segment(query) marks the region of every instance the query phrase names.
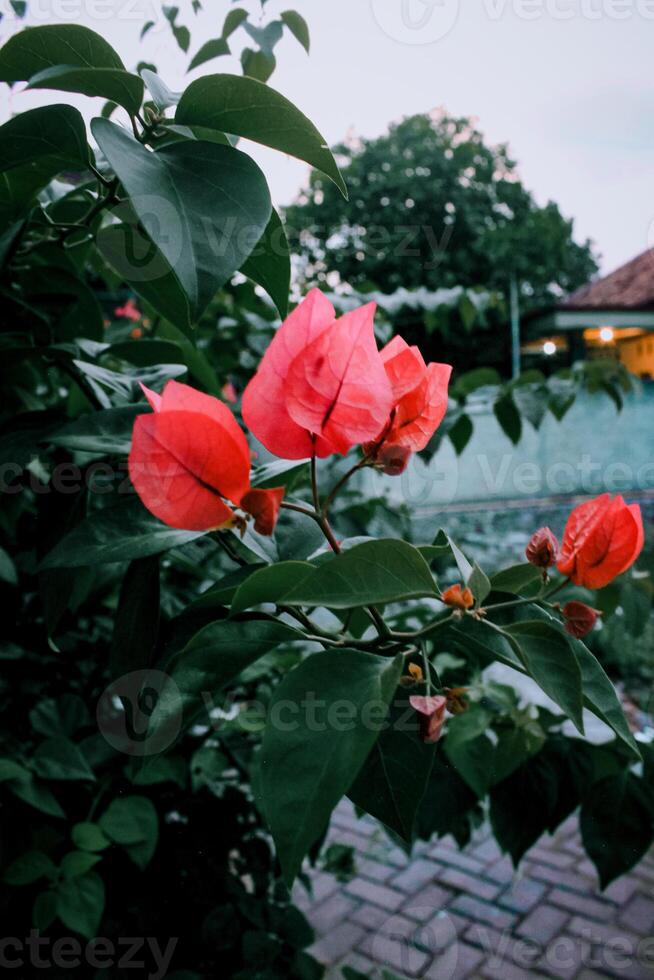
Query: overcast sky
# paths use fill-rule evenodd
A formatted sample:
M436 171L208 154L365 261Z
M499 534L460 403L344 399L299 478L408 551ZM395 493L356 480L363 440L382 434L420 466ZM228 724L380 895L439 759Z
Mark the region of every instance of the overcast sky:
M270 82L305 111L332 144L351 132L371 137L383 132L390 121L442 105L451 113L474 116L489 142L508 142L523 180L541 203L553 198L574 222L577 239L592 237L602 256L602 269L606 272L654 244L652 42L654 35L654 0L464 0L356 0L269 0L266 9L270 16L292 6L305 16L313 33L310 58L290 37L277 46L278 68ZM30 23L59 21L83 23L103 34L117 49L130 69L141 59L155 61L164 79L174 88L184 85L183 69L188 60L178 53L167 30L155 30L140 48L137 41L140 28L158 7L155 0L30 0ZM254 151L266 171L276 204L288 204L307 177L307 167L272 151ZM224 0L204 0L205 11L195 19L182 0L180 21L192 27L191 54L219 30L229 4ZM66 100L64 93L15 94L9 99L3 90L1 107L3 115L51 98ZM239 70L236 61L222 57L193 73Z

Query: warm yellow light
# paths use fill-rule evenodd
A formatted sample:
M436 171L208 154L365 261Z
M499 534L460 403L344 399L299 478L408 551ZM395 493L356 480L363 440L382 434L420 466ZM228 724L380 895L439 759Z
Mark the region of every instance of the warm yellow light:
M613 328L609 327L602 327L599 332L600 340L604 343L611 343L614 338L614 332Z
M546 341L543 345L543 353L548 356L553 356L556 352L556 344L551 341Z

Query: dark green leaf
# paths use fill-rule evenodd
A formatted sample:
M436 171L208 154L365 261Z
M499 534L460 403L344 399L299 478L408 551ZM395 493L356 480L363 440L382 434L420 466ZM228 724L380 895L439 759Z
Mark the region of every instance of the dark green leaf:
M133 560L129 566L122 583L118 608L115 616L109 663L112 677L118 677L130 671L149 667L155 650L159 626L160 604L160 586L159 557L154 555Z
M33 760L36 773L44 779L57 780L94 780L95 777L79 747L63 736L49 738L38 746L34 754Z
M567 637L555 627L545 622L535 620L513 624L505 630L518 644L529 673L542 689L571 719L579 731L583 734L582 701L582 685L580 668Z
M56 430L48 437L48 441L57 446L63 446L70 450L107 455L112 454L127 455L131 447L132 432L135 418L144 411L144 405L134 405L93 412L82 416Z
M640 760L640 752L629 727L614 687L598 661L580 640L571 640L570 642L581 671L584 705L598 717L610 726L633 757Z
M198 51L192 59L187 70L188 72L212 59L230 54L230 48L225 38L220 38L207 41Z
M585 849L598 870L601 885L604 889L616 878L630 870L644 855L652 844L653 834L652 814L646 805L641 782L631 772L625 771L600 781L594 785L583 801L580 819L580 825Z
M276 690L269 707L261 754L261 788L264 811L274 839L286 882L290 886L300 870L303 859L311 846L323 833L333 809L350 787L370 752L383 725L402 670L402 658L388 659L354 650L323 651L310 657L288 675Z
M144 235L137 224L130 222L121 222L101 227L96 238L96 245L102 257L114 271L144 300L169 322L183 331L189 331L192 321L189 302L180 282L167 260L151 240Z
M301 583L315 569L310 563L298 561L285 561L261 568L252 575L238 588L231 605L232 613L238 613L262 603L275 603Z
M502 429L513 444L517 444L520 440L522 433L522 425L520 415L517 410L514 402L510 395L504 395L496 401L493 407L494 413Z
M477 607L481 606L491 590L491 584L488 578L481 568L475 563L469 576L466 583L473 593Z
M115 102L133 115L139 111L143 99L144 89L142 80L138 76L120 69L108 68L72 68L65 65L59 65L42 70L30 78L29 89L51 89L78 93L93 97L98 97Z
M462 414L448 431L447 435L452 443L457 454L460 455L465 448L473 434L473 425L470 417L466 414Z
M232 148L202 141L183 142L165 146L155 153L148 152L133 137L108 120L96 119L92 123L92 131L106 157L126 189L132 205L147 233L169 263L188 299L193 322L202 313L218 289L242 266L266 228L272 208L265 178L255 163L243 153Z
M261 239L240 271L264 289L273 301L282 319L288 315L291 270L289 245L284 227L277 213L273 208L269 223Z
M166 526L153 517L138 501L131 500L92 514L61 540L47 556L42 564L42 568L77 567L105 562L121 562L154 555L189 542L201 536L204 532L181 531Z
M98 824L90 822L82 822L77 824L72 828L71 837L74 844L80 849L85 851L94 852L103 850L109 846L110 842Z
M490 581L493 591L505 592L518 595L541 579L541 570L534 566L528 563L524 563L510 567L492 576Z
M69 24L62 24L27 28L10 38L0 50L0 80L7 82L26 81L45 69L61 65L93 69L124 69L124 65L116 52L100 35L85 27Z
M152 836L157 837L158 819L156 809L148 798L141 796L126 796L113 799L99 820L99 826L106 836L116 843L126 846L149 840Z
M549 829L551 816L556 805L559 793L559 778L557 770L545 753L541 752L524 764L509 777L492 788L490 792L490 818L494 834L502 850L509 853L516 866L529 848Z
M91 870L101 859L100 855L79 851L71 851L62 858L60 866L61 873L64 879L67 880L78 877L85 874Z
M248 14L247 10L240 8L236 8L229 11L226 16L223 27L222 34L223 38L227 38L248 18Z
M29 851L15 859L4 872L3 879L8 884L17 886L30 884L44 877L53 878L56 874L56 867L50 858L41 851Z
M83 699L75 694L66 693L57 698L50 698L39 702L29 713L30 722L34 730L45 736L71 736L90 723L90 714Z
M408 844L413 843L416 817L420 803L424 795L434 759L435 747L423 743L419 736L417 717L406 696L396 698L391 705L387 727L379 736L348 794L353 803L382 822Z
M205 126L253 140L303 160L320 170L332 179L345 195L345 184L334 159L324 139L306 116L281 94L254 79L225 74L207 76L194 81L186 90L178 106L175 119L178 124Z
M36 161L45 159L52 164L53 177L63 169L88 166L89 153L84 122L79 111L70 106L55 104L50 106L36 108L17 115L0 127L0 171L4 171Z
M94 871L61 883L57 891L57 914L67 928L77 932L88 939L94 938L98 930L104 909L105 894L103 881Z
M288 10L281 13L281 19L295 37L308 53L310 52L310 38L309 29L306 20L297 12L292 10Z
M149 737L158 736L168 747L181 727L186 728L201 711L211 707L210 699L248 666L282 643L300 639L302 635L290 627L270 619L253 620L239 622L230 620L213 623L200 630L176 657L173 667L168 669L169 679L162 689L150 722ZM163 737L168 730L173 734L168 738Z
M352 608L374 603L381 603L436 595L436 586L428 566L418 549L402 541L387 539L363 543L331 559L318 567L283 598L284 603L294 605L325 606L329 608Z

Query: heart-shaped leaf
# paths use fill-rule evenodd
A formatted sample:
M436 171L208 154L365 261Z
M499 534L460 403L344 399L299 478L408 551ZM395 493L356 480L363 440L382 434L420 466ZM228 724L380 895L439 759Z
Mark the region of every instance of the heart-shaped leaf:
M178 106L175 119L178 124L205 126L246 138L289 154L305 161L331 178L345 196L347 195L345 184L333 156L324 139L310 120L292 103L279 93L256 79L227 74L216 74L197 79L186 89Z
M166 259L188 300L191 323L196 321L220 287L242 266L265 231L272 209L268 188L262 172L248 156L233 148L202 141L183 142L165 146L156 152L149 152L124 130L108 120L96 118L92 123L93 135L128 194L133 208L148 235Z

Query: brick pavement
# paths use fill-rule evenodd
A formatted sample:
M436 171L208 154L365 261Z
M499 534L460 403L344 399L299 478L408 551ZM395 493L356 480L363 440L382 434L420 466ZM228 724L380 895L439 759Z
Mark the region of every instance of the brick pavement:
M595 873L581 846L575 816L566 821L553 837L543 837L530 851L516 874L508 858L502 856L487 828L478 832L463 853L449 837L434 844L419 843L410 861L369 818L357 819L350 804L342 803L334 814L328 840L356 846L357 876L343 885L322 871L312 872L313 896L297 885L294 897L314 925L317 940L310 951L327 966L328 980L339 980L346 965L375 980L397 977L460 980L471 977L487 980L524 980L525 976L593 980L609 977L654 980L654 853L632 871L600 894Z

